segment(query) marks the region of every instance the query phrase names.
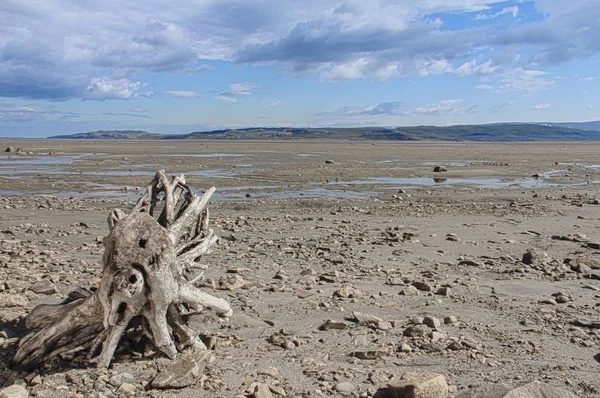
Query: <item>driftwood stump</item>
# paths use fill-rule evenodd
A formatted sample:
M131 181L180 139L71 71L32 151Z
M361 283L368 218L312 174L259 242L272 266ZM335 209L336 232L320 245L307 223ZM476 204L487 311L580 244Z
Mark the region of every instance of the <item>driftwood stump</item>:
M59 354L89 349L88 358L96 363L98 367L108 367L121 337L134 317L141 316L142 332L155 347L170 358L174 358L184 347L206 348L197 333L186 325L181 314L183 306L191 306L199 310L208 306L224 317L232 316L231 307L226 301L208 294L196 287L195 283L200 280L206 267L199 264L200 257L208 251L218 238L208 226L209 214L206 204L216 188L211 188L198 197L185 183L184 175L167 177L163 171L158 171L146 191L129 214L117 209L108 216L110 234L106 237L101 282L97 290L86 297L57 305L41 305L34 308L26 319L26 327L37 330L23 338L12 363L19 367L32 368Z

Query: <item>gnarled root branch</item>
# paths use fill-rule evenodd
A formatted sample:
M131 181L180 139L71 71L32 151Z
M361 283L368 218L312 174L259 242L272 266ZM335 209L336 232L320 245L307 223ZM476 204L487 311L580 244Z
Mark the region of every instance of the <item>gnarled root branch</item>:
M232 316L232 309L226 301L206 293L194 286L202 274L196 275L196 269L207 269L198 263L202 255L207 253L218 240L212 229L208 228L209 214L205 206L216 189L212 188L199 197L186 185L184 175L168 178L163 171L159 171L132 211L128 214L118 209L112 211L108 218L110 232L106 239L101 281L97 291L87 298L55 306L37 306L27 319L27 326L38 331L24 338L13 360L14 364L24 367L33 367L56 355L89 348L88 358L92 358L100 349L100 355L94 359L98 367L108 367L123 334L134 317L141 316L147 328L146 333L155 348L172 358L185 347L205 348L197 333L188 327L178 309L181 303L211 308L224 317Z

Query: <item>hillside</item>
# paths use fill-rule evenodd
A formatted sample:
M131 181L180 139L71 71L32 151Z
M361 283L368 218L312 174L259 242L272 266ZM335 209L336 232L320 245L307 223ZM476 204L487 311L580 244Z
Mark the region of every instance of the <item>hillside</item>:
M592 122L587 122L584 128L574 128L563 125L511 123L475 125L437 126L413 126L392 128L372 127L349 128L255 128L230 129L195 132L184 134L157 134L144 131L124 130L102 130L85 133L48 137L54 139L130 139L141 140L146 139L167 140L210 139L233 140L250 140L254 139L273 140L298 139L335 139L358 140L395 140L400 141L429 140L499 142L516 141L600 141L600 131L591 129Z

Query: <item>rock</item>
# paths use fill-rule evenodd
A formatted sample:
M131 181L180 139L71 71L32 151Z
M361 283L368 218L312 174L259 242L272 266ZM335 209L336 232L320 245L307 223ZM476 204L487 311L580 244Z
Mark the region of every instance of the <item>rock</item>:
M29 397L29 393L24 387L20 385L15 384L10 386L9 386L1 390L0 391L0 398L25 398Z
M412 283L412 286L421 291L423 291L428 292L433 290L432 286L429 283L420 281L416 281Z
M573 325L587 328L596 329L600 329L600 321L592 321L585 318L580 318L571 322Z
M15 152L15 148L13 147L8 147L4 150L6 151L4 152L11 153Z
M122 383L116 391L117 393L122 394L131 395L135 394L135 393L137 389L135 385L131 383Z
M600 242L587 242L587 246L592 249L600 250Z
M535 249L529 249L523 254L522 259L522 263L529 265L542 265L547 263L549 259L547 253L538 251Z
M341 321L336 321L329 319L317 329L325 331L332 329L342 330L347 329L349 325Z
M417 337L421 338L425 337L429 334L430 330L426 325L412 325L407 328L403 331L403 335L409 337Z
M512 387L507 386L502 384L492 384L478 387L458 394L455 398L503 398L506 394L512 390Z
M441 287L434 293L437 295L447 296L451 296L452 295L451 288L447 287Z
M429 316L425 316L423 320L423 323L431 328L436 329L440 328L441 327L441 323L440 320L434 317Z
M448 316L444 318L444 323L447 324L453 324L458 322L458 320L456 316Z
M337 290L334 294L334 296L344 298L358 298L362 296L362 292L359 290L351 286L345 286Z
M134 383L136 380L134 376L130 373L124 372L125 373L120 373L113 376L109 379L108 383L114 387L119 387L124 383Z
M407 373L400 379L392 379L388 385L388 393L391 398L447 398L449 390L446 381L443 375L434 373Z
M34 292L38 294L50 295L51 294L58 293L58 290L56 286L48 279L41 279L41 280L31 285L29 289Z
M435 166L433 170L433 172L446 172L447 170L447 168L443 166Z
M174 362L159 372L159 374L152 380L151 385L154 388L182 388L193 384L201 377L206 366L214 360L214 356L210 351L200 350L190 350L177 358Z
M389 354L390 353L386 350L381 349L379 350L366 350L354 351L350 353L350 356L356 357L356 358L364 360L373 360Z
M277 378L279 375L278 369L275 367L271 366L258 371L257 374L260 375L264 375L269 376L273 378Z
M0 308L20 307L24 307L29 305L29 300L25 297L20 295L12 294L0 294Z
M554 387L538 381L535 381L514 389L502 396L504 398L576 398L576 395L560 388Z
M336 163L332 160L327 159L326 161L325 159L325 163L328 164L334 164Z
M356 389L355 385L350 382L339 382L341 383L337 383L334 387L334 390L343 395L349 395L353 393Z
M273 398L273 395L268 385L263 383L257 383L254 387L253 391L251 396L254 398Z
M399 293L400 295L411 296L417 295L419 294L419 290L414 286L413 287L412 285L405 288Z

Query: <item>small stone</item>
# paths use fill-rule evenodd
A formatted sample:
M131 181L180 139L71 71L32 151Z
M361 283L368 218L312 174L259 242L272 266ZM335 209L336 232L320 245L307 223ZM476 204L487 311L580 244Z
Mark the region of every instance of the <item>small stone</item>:
M42 279L32 285L31 285L29 289L34 292L38 294L50 295L51 294L57 293L58 291L57 287L48 279Z
M410 322L412 323L410 324L416 325L423 324L424 322L424 317L418 316L416 316L412 318Z
M458 320L456 316L448 316L444 318L444 323L447 324L453 324L458 322Z
M424 325L412 325L407 328L403 331L403 335L409 337L415 337L422 338L427 336L429 332L430 331L428 327Z
M446 398L448 395L448 386L443 375L434 373L407 373L400 379L393 379L388 385L388 392L391 398Z
M29 300L25 297L20 295L14 294L0 294L0 308L19 307L24 307L29 305Z
M1 390L0 391L0 398L25 398L29 397L29 392L23 386L15 384L12 385L7 387Z
M35 375L31 380L29 384L32 386L34 386L41 385L43 381L40 375Z
M328 319L325 323L321 325L318 329L324 331L332 329L342 330L347 329L349 325L345 322Z
M364 360L373 360L389 354L390 353L386 350L381 349L383 350L365 350L355 351L351 353L350 352L350 356L356 357L356 358Z
M349 395L353 393L356 389L355 385L350 382L339 382L341 383L337 383L334 387L334 390L343 395Z
M434 293L437 295L447 296L451 296L451 288L447 287L441 287Z
M423 291L428 292L433 290L432 286L429 283L420 281L416 281L412 283L412 286L421 291Z
M124 372L125 373L120 373L113 376L109 379L108 383L114 387L119 387L124 383L134 383L136 380L134 376L130 373Z
M268 385L263 383L257 383L254 387L254 389L252 393L252 397L255 398L273 398L273 395Z
M522 263L529 265L543 265L547 263L549 259L547 253L538 251L535 249L529 249L523 254L522 259Z
M344 298L358 298L362 296L362 292L359 290L351 286L345 286L337 290L334 294L334 296Z
M442 326L440 320L434 317L430 316L426 316L423 320L423 323L431 328L436 329Z
M118 393L123 393L129 395L134 395L137 389L135 385L130 383L122 383L116 391Z
M411 285L403 289L400 293L400 295L410 296L414 296L419 294L419 290L414 286Z
M277 378L279 375L278 369L275 367L273 367L271 366L258 371L257 374L260 375L264 375L269 376L273 378Z
M447 168L443 166L435 166L433 170L433 172L446 172L447 170Z
M207 364L214 360L214 356L210 351L200 350L191 350L181 355L166 368L159 372L159 374L152 380L151 385L154 388L182 388L194 384L201 376Z
M535 381L514 389L503 395L503 398L520 398L524 397L531 398L544 398L548 397L557 398L575 398L577 396L563 389L551 386L547 384Z

